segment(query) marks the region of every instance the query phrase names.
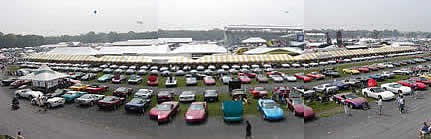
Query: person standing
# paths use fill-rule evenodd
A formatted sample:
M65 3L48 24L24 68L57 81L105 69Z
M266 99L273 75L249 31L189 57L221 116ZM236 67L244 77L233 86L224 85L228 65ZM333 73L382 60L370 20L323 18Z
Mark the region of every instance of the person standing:
M381 96L379 96L379 98L377 102L378 108L378 114L381 115L382 115L383 105L383 101Z
M400 96L399 102L400 108L400 113L404 113L402 112L405 111L405 107L404 109L405 105L405 103L403 97L404 96Z
M351 114L350 109L347 103L347 101L346 103L343 99L342 102L344 109L345 113L347 116L351 116Z
M246 134L245 139L251 139L252 138L251 135L251 129L252 129L251 125L247 119L246 124Z
M412 87L414 88L411 88L410 95L411 96L413 97L416 90L416 87Z

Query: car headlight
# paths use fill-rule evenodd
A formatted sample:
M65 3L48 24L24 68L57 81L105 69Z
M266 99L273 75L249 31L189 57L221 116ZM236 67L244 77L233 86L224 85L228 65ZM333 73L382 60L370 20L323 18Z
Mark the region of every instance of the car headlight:
M188 116L185 118L189 119L193 119L193 116Z

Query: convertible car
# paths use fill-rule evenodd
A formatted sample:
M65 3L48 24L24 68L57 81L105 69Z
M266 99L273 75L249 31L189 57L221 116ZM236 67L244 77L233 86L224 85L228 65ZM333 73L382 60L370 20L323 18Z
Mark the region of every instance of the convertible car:
M333 96L333 100L337 103L340 104L342 102L347 103L350 108L360 108L364 109L364 110L369 108L368 103L368 101L364 98L363 98L351 93L341 93Z
M277 104L274 100L268 99L259 99L258 102L258 108L262 115L265 120L280 120L284 118L284 114L283 109L280 108L279 104Z

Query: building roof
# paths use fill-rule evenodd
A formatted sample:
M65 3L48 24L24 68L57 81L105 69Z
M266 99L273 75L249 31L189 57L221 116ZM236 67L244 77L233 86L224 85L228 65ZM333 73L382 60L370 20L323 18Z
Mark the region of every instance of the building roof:
M52 50L47 52L47 54L62 55L96 55L98 54L98 50L94 49L90 47L56 47L56 48Z
M48 52L47 53L47 54L54 55L112 55L133 54L166 54L170 52L170 49L168 45L161 45L153 46L155 45L151 46L120 46L104 47L100 47L100 49L99 50L91 47L68 47L56 48Z
M292 47L277 47L273 48L265 47L257 47L257 48L249 50L249 51L244 52L244 54L262 54L277 50L282 50L289 51L297 53L303 53L303 51L301 49Z
M179 47L171 52L172 53L178 54L179 53L227 53L227 49L224 47L214 44L187 44L189 45L184 45Z
M191 38L158 38L158 41L164 43L190 43L194 40Z
M266 40L259 37L253 37L246 39L240 42L245 43L266 43Z
M69 75L62 73L51 70L47 65L41 65L41 67L37 70L33 72L32 73L25 76L20 77L19 79L24 80L30 80L45 81L49 81L57 79L69 77Z
M142 39L140 40L135 40L121 41L112 43L113 46L148 46L156 44L160 43L159 42L159 40L155 39Z

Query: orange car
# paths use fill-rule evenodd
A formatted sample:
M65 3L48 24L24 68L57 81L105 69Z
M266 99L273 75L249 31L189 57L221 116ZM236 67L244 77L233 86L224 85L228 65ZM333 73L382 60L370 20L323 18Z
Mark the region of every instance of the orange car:
M68 87L71 89L75 91L86 91L86 90L88 86L88 85L79 84L75 84L75 85Z

